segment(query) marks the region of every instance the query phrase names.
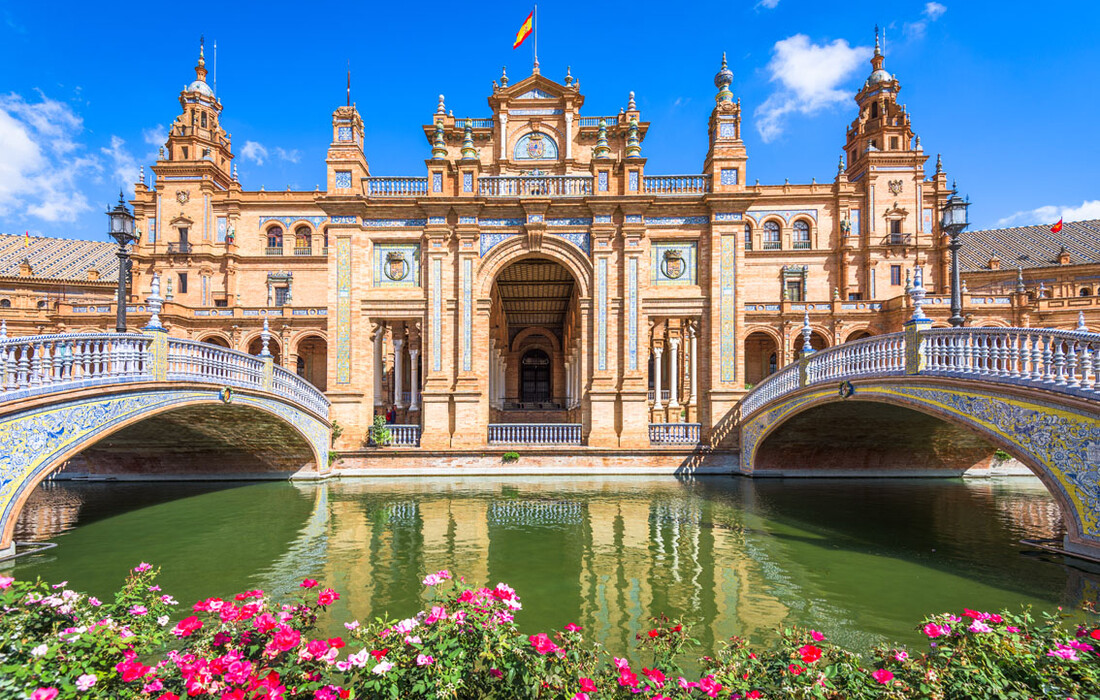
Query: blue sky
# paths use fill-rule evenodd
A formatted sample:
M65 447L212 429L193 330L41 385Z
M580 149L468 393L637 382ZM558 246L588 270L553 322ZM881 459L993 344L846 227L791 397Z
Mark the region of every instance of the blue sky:
M543 74L561 81L569 64L586 98L582 115L616 114L633 89L644 118L652 122L644 148L649 174L697 173L701 168L720 55L727 50L742 108L750 183L831 181L855 107L851 97L866 78L874 25L886 26L886 69L895 74L927 155L943 154L945 168L972 200L971 219L978 228L1100 217L1100 141L1093 132L1100 119L1100 43L1094 39L1100 8L1086 3L852 2L781 0L716 3L540 3L538 56ZM139 165L150 165L178 109L178 92L194 75L198 38L205 33L210 68L215 40L218 45L217 87L245 189L312 189L323 181L331 113L344 99L346 61L351 59L353 97L365 121L367 157L374 175L421 175L430 151L419 126L430 119L440 92L457 116L489 116L486 98L505 64L513 82L531 73L529 45L513 51L512 38L531 6L523 2L438 5L351 3L221 3L204 7L158 3L34 3L0 2L0 232L104 239L105 211L122 185L129 193Z

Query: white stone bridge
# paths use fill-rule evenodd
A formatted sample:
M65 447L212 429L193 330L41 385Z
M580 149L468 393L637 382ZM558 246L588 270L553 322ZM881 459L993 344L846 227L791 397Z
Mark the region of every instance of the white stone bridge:
M101 477L137 472L150 477L258 478L317 477L327 472L330 441L329 402L320 391L296 375L274 364L269 353L255 356L199 342L169 337L157 320L140 333L80 333L8 338L0 331L0 557L11 553L13 528L22 503L38 483L68 461Z

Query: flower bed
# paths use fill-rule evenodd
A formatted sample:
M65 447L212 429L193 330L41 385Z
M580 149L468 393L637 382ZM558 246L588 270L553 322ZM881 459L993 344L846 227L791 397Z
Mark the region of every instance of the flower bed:
M681 620L658 619L637 641L648 663L635 667L584 638L584 629L572 623L557 633L521 634L513 619L521 604L516 592L503 583L491 588L470 586L443 570L424 579L433 592L433 605L411 619L345 623L348 635L328 639L315 637L318 615L339 598L339 593L307 578L298 601L280 605L258 590L199 601L184 615L154 582L158 571L145 563L133 569L113 601L100 601L57 584L18 581L0 574L0 698L120 698L252 700L335 700L342 698L558 698L569 700L616 698L1005 698L1093 698L1100 687L1100 626L1071 625L1057 615L1035 620L1028 612L995 614L966 610L960 615L939 614L920 623L930 647L920 652L882 645L862 656L832 645L821 632L804 629L785 630L770 648L755 649L733 637L712 657L703 657L701 675L686 677L679 663L696 643Z

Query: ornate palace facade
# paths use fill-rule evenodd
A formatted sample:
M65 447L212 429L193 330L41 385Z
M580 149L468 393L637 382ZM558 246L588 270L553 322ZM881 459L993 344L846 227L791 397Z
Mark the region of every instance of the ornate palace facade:
M653 175L643 153L649 125L631 97L617 115L583 116L584 95L570 74L560 84L535 72L521 81L494 80L487 117L455 117L441 100L424 130L426 174L407 177L375 176L369 170L362 119L351 103L334 110L324 191L246 191L235 173L230 137L221 126L222 105L208 84L202 55L149 180L142 172L133 201L141 236L134 248L131 309L140 324L154 271L169 301L161 315L171 333L257 353L265 320L275 335L276 360L326 390L344 432L338 446L359 449L374 416L394 409L403 440L426 449L473 450L492 444L547 442L632 450L665 444L726 446L733 439L732 409L747 387L800 355L806 317L815 349L898 329L911 311L906 293L913 268L924 268L930 317L946 326L950 277L947 238L939 226L940 210L953 191L937 157L932 167L898 94L900 86L876 48L835 175L821 183L761 185L750 176L732 73L723 60L700 174ZM970 324L1076 326L1078 310L1100 323L1098 222L1067 223L1058 238L1029 229L967 232L964 310ZM0 240L0 312L12 334L110 327L117 262L108 243Z

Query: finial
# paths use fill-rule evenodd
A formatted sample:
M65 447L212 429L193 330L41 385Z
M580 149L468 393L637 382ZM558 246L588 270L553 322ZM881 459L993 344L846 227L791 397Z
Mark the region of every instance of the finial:
M881 53L879 39L879 27L876 23L875 28L875 39L874 56L881 56Z
M1022 269L1022 266L1018 265L1017 270L1016 284L1015 291L1018 293L1026 293L1026 288L1024 284Z
M432 160L441 160L445 159L447 155L447 151L444 138L443 122L440 120L436 122L433 141L432 156Z
M536 56L534 60L533 67L533 75L539 75L540 73L539 63Z
M4 320L0 320L0 339L7 339L6 319L2 319Z
M500 78L502 87L507 87L508 83L508 79L506 73L506 66L502 66L502 73Z
M841 155L838 158L838 173L842 172L844 168L844 157L845 156Z
M1038 298L1040 299L1045 298L1046 290L1045 283L1041 281L1038 290Z
M916 134L914 144L914 150L921 151L922 149L920 136Z
M625 155L628 158L637 158L641 157L641 150L639 134L639 129L637 117L632 117L628 127L627 145Z
M808 304L804 312L803 326L801 332L804 341L802 349L803 357L806 357L814 352L811 341L812 330L810 326Z
M572 86L573 82L573 78L571 74L571 67L567 65L567 73L565 79L565 86Z
M144 165L139 166L139 177L138 181L145 187L145 180Z
M911 270L907 268L906 271L904 293L908 295L912 288Z
M160 282L159 273L154 272L151 285L151 290L150 294L147 298L147 304L151 315L147 323L144 327L145 330L154 330L161 331L165 330L159 317L159 313L162 308L163 300L160 294Z
M957 180L953 179L951 188L953 192L957 192Z
M634 91L630 91L629 94L628 101L627 110L632 111L636 111L635 95Z
M833 300L835 301L840 299L840 293L838 288L834 286L833 293Z
M166 279L166 286L165 301L173 301L174 297L172 280L171 276Z
M1079 311L1078 315L1077 324L1075 330L1081 332L1088 332L1088 328L1085 324L1085 317L1083 311Z
M204 64L204 35L200 35L200 50L199 61Z
M162 145L159 149L158 154L158 158L163 160L164 156L164 148Z
M962 282L961 287L961 293L964 294L969 294L969 290L965 278Z
M465 123L464 134L461 155L462 160L477 160L477 152L474 146L472 128L472 121L468 118Z
M921 267L916 267L913 277L913 285L909 293L911 299L913 304L913 312L910 320L917 321L926 320L927 318L922 308L926 292L923 286L923 273Z
M269 349L269 343L271 336L268 319L264 318L262 333L261 331L262 347L260 357L265 358L269 358L273 356Z
M352 105L350 95L351 80L350 75L350 59L348 59L347 66L347 74L346 97L346 106L351 107Z
M444 101L444 95L440 94L438 97L438 103L436 111L436 114L445 114L446 112Z
M733 72L727 67L726 55L724 51L723 53L720 71L715 75L714 84L720 90L716 96L716 103L732 103L733 99L733 94L730 88L733 78Z
M610 149L607 137L607 128L606 119L600 118L598 125L598 136L597 143L593 151L593 158L600 159L610 158Z
M937 153L936 169L935 171L937 175L943 172L942 163L942 154Z
M238 167L236 163L234 163L232 176L234 181L238 181Z

